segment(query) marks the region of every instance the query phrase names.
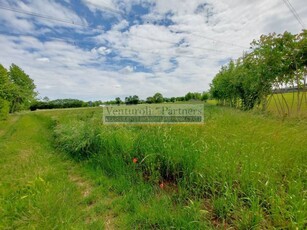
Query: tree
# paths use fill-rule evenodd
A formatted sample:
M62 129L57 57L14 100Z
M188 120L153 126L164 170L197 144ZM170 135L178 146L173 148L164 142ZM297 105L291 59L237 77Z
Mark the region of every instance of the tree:
M203 92L201 98L201 100L206 102L209 98L209 93L207 92Z
M118 97L115 98L115 103L118 105L120 105L122 102L120 98Z
M266 110L268 102L273 98L280 114L285 115L289 115L294 103L294 91L291 108L283 94L289 85L297 89L296 95L297 99L297 109L298 115L303 101L303 97L306 96L306 74L307 54L306 50L307 44L307 33L304 29L301 34L295 35L288 32L278 35L274 33L266 35L262 35L258 41L254 40L251 44L254 52L244 55L235 62L231 60L227 65L222 67L218 74L214 78L210 86L210 92L213 97L217 99L220 104L228 105L247 110L253 109L257 105L262 104L263 110ZM276 89L279 94L273 94Z
M163 95L160 93L155 93L153 97L154 104L155 103L162 103L164 100Z
M189 92L185 95L184 99L185 97L185 101L189 101L190 100L193 98L193 94L190 92Z
M16 65L12 64L8 75L10 80L13 84L12 97L10 109L10 112L14 112L22 109L26 109L30 107L31 103L35 100L35 96L38 94L34 91L36 87L32 79L20 68Z
M0 120L5 119L6 119L9 113L10 103L12 96L13 85L12 84L9 80L8 76L8 72L0 63Z
M138 104L140 101L138 96L136 95L135 94L132 98L132 104Z
M43 101L48 102L51 100L46 96L43 98Z
M52 100L47 102L45 101L35 101L35 102L31 104L30 109L32 111L39 109L45 109L64 108L69 108L88 107L86 106L92 107L94 104L94 102L90 101L86 102L76 99L55 99L57 100Z
M125 98L125 103L128 105L134 104L138 104L140 101L138 96L136 95L132 96L130 96Z
M167 103L171 102L171 98L165 97L163 97L163 101Z
M197 92L191 93L193 92L189 92L185 95L184 99L185 101L196 100L201 100L201 94Z
M184 101L185 99L185 97L176 97L176 101Z
M12 82L10 82L9 75L8 71L0 64L0 98L1 98L5 100L10 101L12 100L13 86Z
M146 103L150 104L154 103L154 98L152 97L147 97L146 99Z

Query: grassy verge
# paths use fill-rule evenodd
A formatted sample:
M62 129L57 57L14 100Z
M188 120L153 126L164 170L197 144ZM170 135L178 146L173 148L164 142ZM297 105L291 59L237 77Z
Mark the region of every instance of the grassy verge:
M48 114L58 121L55 129L56 145L75 159L82 162L91 174L97 186L103 183L115 196L111 206L113 216L119 226L128 226L128 228L180 228L197 229L220 228L250 229L259 228L306 228L306 151L304 147L307 125L305 121L280 121L250 113L207 105L206 110L207 120L205 126L100 126L101 110L68 111ZM106 176L109 180L100 180L100 176Z
M52 143L52 123L50 118L36 114L24 114L11 116L8 121L0 122L0 127L1 131L0 136L0 175L1 179L0 188L0 229L101 229L104 225L104 220L103 216L94 220L90 217L96 213L91 208L89 201L95 195L95 191L90 182L87 181L85 175L79 172L79 165L67 159L62 155L55 153Z

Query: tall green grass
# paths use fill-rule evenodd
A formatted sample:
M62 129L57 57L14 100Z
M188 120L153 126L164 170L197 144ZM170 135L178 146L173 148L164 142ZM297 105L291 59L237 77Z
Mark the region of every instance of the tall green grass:
M205 109L206 121L204 126L187 125L101 126L100 111L83 112L83 115L69 113L65 116L59 116L55 131L55 145L78 160L84 160L96 170L114 179L110 189L123 196L117 207L123 208L126 213L122 221L130 227L142 228L157 228L184 227L189 229L200 228L224 228L233 227L238 229L289 228L297 228L302 229L307 227L306 192L306 158L307 152L305 142L307 131L307 125L304 120L297 124L293 121L285 122L250 113L208 105Z
M0 229L84 229L92 227L84 221L89 216L89 211L83 212L87 206L82 204L82 198L81 191L74 182L69 179L68 174L68 169L71 174L76 174L75 165L62 155L56 153L51 142L52 136L50 131L51 125L50 118L39 116L36 114L26 114L22 115L14 114L6 121L0 121L0 141Z

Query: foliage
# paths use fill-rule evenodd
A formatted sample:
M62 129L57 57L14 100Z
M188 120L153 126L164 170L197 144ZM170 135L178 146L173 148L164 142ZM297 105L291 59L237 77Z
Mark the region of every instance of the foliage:
M10 69L8 72L0 63L0 98L9 102L10 110L11 113L24 109L28 109L30 105L34 100L34 99L37 94L35 91L35 85L33 81L21 68L14 64L10 65Z
M210 97L210 93L208 92L203 92L201 98L201 100L206 102Z
M205 102L209 99L210 95L209 92L205 92L201 93L197 92L191 93L193 92L188 92L185 96L179 97L173 97L167 98L169 97L163 97L163 95L162 94L157 92L152 96L147 97L145 101L141 100L138 99L138 96L134 95L136 96L130 96L125 98L125 103L128 104L140 104L145 103L149 104L156 103L163 103L163 102L167 103L171 102L173 103L177 101L179 102L182 101L188 101L192 100L205 101ZM106 102L106 104L118 104L118 105L122 103L121 99L119 97L115 99L116 100ZM137 97L137 101L136 98L136 97Z
M0 120L5 119L7 118L9 111L10 105L9 101L11 98L11 91L12 85L9 80L7 71L0 63Z
M266 111L268 102L270 99L269 95L272 95L277 89L280 93L289 86L297 89L297 111L299 112L302 105L304 96L306 93L306 45L307 40L306 29L301 34L293 35L288 32L281 34L276 34L262 35L258 41L254 40L251 44L254 51L245 54L236 61L231 60L226 66L223 66L212 82L210 91L212 96L220 102L218 103L247 110L253 109L257 105L262 104L262 109ZM280 100L282 101L276 102L282 114L290 113L289 105L285 99Z
M13 93L13 99L12 97L10 112L13 112L29 108L29 107L31 103L35 98L37 94L35 91L35 87L36 87L33 81L21 68L14 64L10 65L10 70L8 75L10 80L13 84L14 88Z
M153 97L153 102L156 103L162 103L164 100L163 95L160 93L156 93Z
M146 99L146 103L150 104L154 103L154 101L153 97L147 97Z
M165 101L166 101L162 94L160 93L156 93L151 97L147 97L146 102L147 103L149 104L154 103L161 103Z
M7 70L0 64L0 98L7 100L11 100L12 96L13 85L10 81L9 79Z
M140 101L138 96L136 95L132 96L130 96L125 98L125 101L126 105L137 104L139 104Z
M118 96L115 100L116 104L119 105L123 103L119 97Z
M185 101L196 100L200 100L201 98L201 94L199 93L192 93L190 92L186 94L185 97Z
M80 100L76 99L56 99L58 100L44 101L35 101L30 107L31 111L34 111L38 109L48 109L65 108L75 108L82 107L93 106L93 103L86 103Z
M10 106L9 102L1 98L0 99L0 120L4 120L7 119L9 112Z

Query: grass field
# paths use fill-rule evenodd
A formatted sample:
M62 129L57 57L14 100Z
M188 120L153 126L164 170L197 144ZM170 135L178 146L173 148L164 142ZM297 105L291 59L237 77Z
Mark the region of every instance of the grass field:
M298 102L297 93L293 93L273 94L269 96L268 97L268 101L266 113L270 115L276 117L289 118L301 118L306 119L307 117L307 93L302 93L301 91L300 96L300 109L298 112ZM213 99L207 101L207 104L213 105L217 105L217 101ZM255 106L254 111L259 111L263 112L262 110L262 106L261 104L257 106Z
M101 126L101 108L40 111L15 115L11 116L8 121L0 122L0 174L1 178L0 193L0 229L103 229L226 229L307 229L306 181L307 175L307 147L306 149L307 120L280 120L262 115L209 105L205 109L206 121L204 125L142 126Z
M283 116L298 117L298 116L302 117L307 118L307 96L306 92L304 93L300 92L300 101L301 107L300 105L300 110L298 113L298 102L297 93L295 93L273 94L272 97L269 97L268 111L273 114L276 115Z

